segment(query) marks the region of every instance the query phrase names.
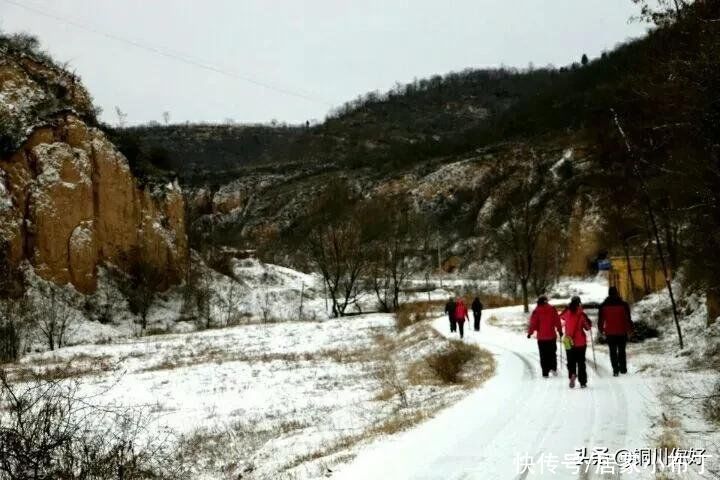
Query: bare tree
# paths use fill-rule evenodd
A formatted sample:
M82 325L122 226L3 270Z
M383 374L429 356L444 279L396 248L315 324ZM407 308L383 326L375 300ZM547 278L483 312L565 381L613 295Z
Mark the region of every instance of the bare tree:
M18 359L23 349L23 342L27 328L27 324L24 320L24 304L23 297L25 288L20 273L9 258L9 245L7 241L0 241L0 363L7 362L12 362Z
M363 240L367 242L368 266L364 274L367 286L375 292L380 308L386 312L395 311L399 306L400 293L408 277L412 272L411 256L416 234L417 218L411 211L412 207L401 198L381 197L371 200L361 207L359 218L363 219Z
M237 321L237 316L241 300L240 294L241 290L241 285L233 279L231 279L229 287L224 297L219 297L219 301L224 313L224 325L228 326Z
M694 1L682 0L631 0L641 7L640 19L645 21L654 23L659 26L665 26L671 24L680 18L687 7L691 5Z
M201 262L199 258L191 261L186 286L186 301L190 302L194 307L194 316L197 327L203 329L208 329L212 327L212 306L213 302L212 281L212 271Z
M506 182L504 190L499 192L481 221L488 248L486 253L502 261L520 285L525 313L529 311L529 288L537 268L537 256L548 253L539 251L542 238L550 231L558 229L557 212L550 205L557 193L552 176L548 172L547 167L532 151L528 154L520 147L516 152L520 157L520 162L508 166L513 172L512 177Z
M121 129L127 126L127 117L128 117L127 113L122 111L118 106L115 106L115 111L118 118L118 125Z
M0 363L11 362L18 360L24 350L25 344L28 338L30 325L27 319L25 308L26 303L22 300L12 299L0 303Z
M332 225L319 225L310 235L308 241L310 257L322 275L332 306L332 315L336 317L343 316L350 305L356 303L359 284L360 279L367 265L367 257L366 248L362 241L360 224L355 218Z
M165 285L166 280L163 274L142 252L139 248L134 247L123 255L121 261L125 269L124 274L120 274L120 286L127 299L131 312L139 316L139 322L143 333L147 326L147 316L155 298L156 293Z
M64 346L68 331L75 319L76 314L69 305L66 298L52 286L48 286L39 290L37 294L29 296L27 300L28 305L27 310L27 316L33 319L38 333L51 351Z
M270 301L271 297L269 291L265 288L261 305L261 312L263 320L263 323L269 323L271 316L271 305Z
M168 111L164 111L162 114L163 121L165 125L169 125L170 119L170 112Z

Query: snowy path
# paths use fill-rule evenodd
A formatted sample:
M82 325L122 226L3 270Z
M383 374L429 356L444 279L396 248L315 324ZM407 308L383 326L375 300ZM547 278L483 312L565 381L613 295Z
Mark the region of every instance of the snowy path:
M649 430L647 415L654 394L651 379L632 372L627 376L615 378L608 372L609 360L605 352L597 351L598 369L594 368L591 351L588 347L588 389L568 389L565 366L562 367L558 378L543 379L540 374L536 342L516 333L484 324L481 333L466 333L466 341L476 343L496 355L497 367L496 375L468 397L412 430L375 443L360 453L354 462L341 469L332 477L338 479L421 479L425 480L551 478L618 478L611 475L601 476L592 467L589 474L579 474L563 462L579 448L609 448L610 452L625 449L652 447L652 441L645 437ZM539 459L554 455L558 463L555 473L541 471L537 464L532 471L520 474L516 461L519 455ZM445 318L435 321L435 328L449 336ZM482 316L487 319L493 312L488 310ZM627 478L640 478L634 475L622 475Z

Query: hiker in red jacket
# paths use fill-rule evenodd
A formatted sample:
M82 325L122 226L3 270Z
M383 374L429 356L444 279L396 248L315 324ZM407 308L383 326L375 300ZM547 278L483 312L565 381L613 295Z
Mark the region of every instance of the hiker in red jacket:
M559 316L555 308L548 304L548 298L542 295L537 301L537 305L531 315L528 329L527 338L530 338L534 332L537 332L537 339L542 375L546 379L550 372L557 376L557 347L556 342L558 336L562 336L562 328Z
M463 300L461 297L457 297L455 303L455 308L454 315L460 338L462 339L464 335L464 323L466 319L469 323L468 310Z
M598 330L606 336L610 352L610 358L614 376L627 373L626 356L626 349L627 337L633 327L629 305L620 297L616 287L610 287L608 297L604 300L599 309Z
M565 336L563 340L567 355L567 363L570 388L574 388L576 379L579 380L581 388L586 388L587 384L587 373L585 356L587 345L587 339L585 330L590 330L592 325L588 317L583 310L580 298L576 296L571 299L569 306L559 315L564 322Z

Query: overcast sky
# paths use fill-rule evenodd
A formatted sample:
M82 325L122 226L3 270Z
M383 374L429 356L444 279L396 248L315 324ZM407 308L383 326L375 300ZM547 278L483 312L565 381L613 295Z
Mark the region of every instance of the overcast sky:
M329 109L370 90L387 91L396 82L403 83L438 73L491 66L563 65L579 60L584 52L592 58L620 42L643 35L645 26L627 21L638 10L629 0L191 0L0 0L0 29L7 32L30 32L39 37L44 48L60 61L66 61L78 72L103 111L103 119L116 124L115 105L127 112L129 124L162 119L162 112L170 111L171 122L204 121L268 122L272 119L293 122L324 118Z

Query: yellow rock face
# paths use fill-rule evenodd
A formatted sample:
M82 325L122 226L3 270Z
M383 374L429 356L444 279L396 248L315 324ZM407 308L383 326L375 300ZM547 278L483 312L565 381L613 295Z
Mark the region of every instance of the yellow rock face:
M141 251L144 260L163 272L169 284L182 278L188 255L182 192L176 183L152 190L140 188L125 159L99 130L88 127L71 113L49 126L37 129L14 155L0 162L0 226L0 235L7 243L11 259L16 263L28 259L41 277L62 284L70 283L83 292L92 292L96 287L96 271L98 266L107 262L122 268L124 256L131 251Z

